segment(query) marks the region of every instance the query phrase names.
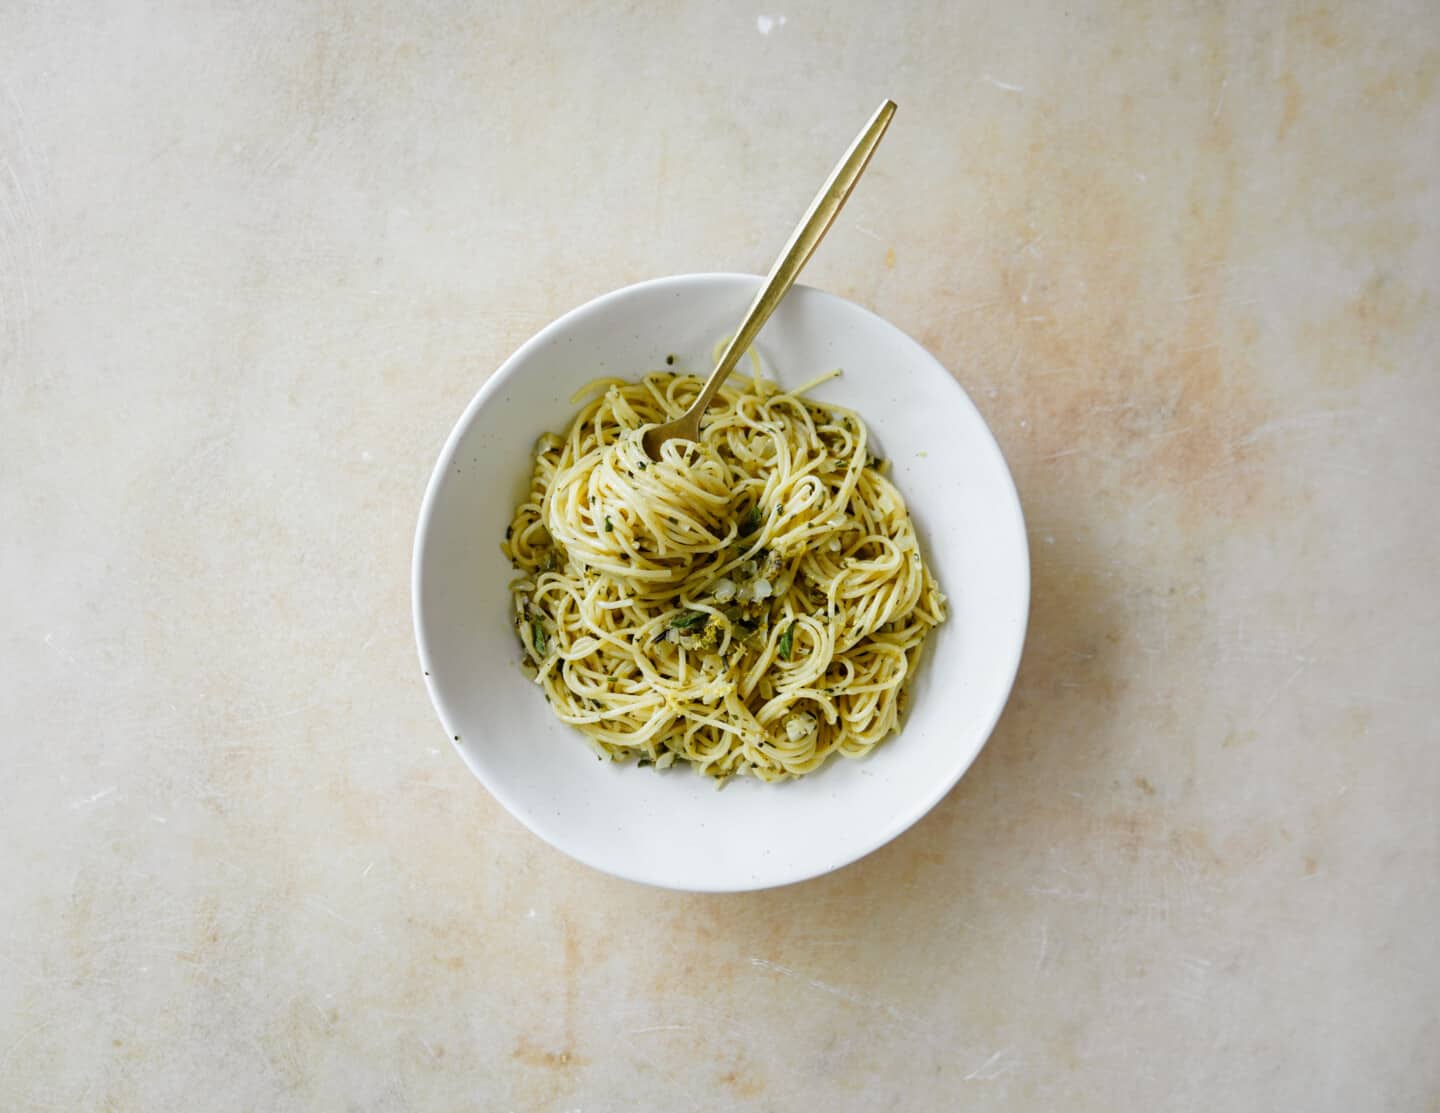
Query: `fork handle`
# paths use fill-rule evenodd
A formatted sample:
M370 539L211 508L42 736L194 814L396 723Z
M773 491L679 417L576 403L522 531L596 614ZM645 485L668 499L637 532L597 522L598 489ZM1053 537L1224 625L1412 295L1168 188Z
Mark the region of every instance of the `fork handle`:
M832 225L872 157L896 110L895 102L887 99L877 110L831 173L784 247L700 393L684 417L698 420L743 354L751 345Z

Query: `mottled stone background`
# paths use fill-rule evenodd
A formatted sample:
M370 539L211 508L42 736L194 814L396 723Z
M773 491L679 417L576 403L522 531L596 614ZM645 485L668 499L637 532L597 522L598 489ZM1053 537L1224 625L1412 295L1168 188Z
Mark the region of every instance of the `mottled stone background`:
M1440 1110L1440 712L1440 538L1435 511L1440 468L1440 10L1432 3L932 3L642 4L0 3L0 1076L3 1110L756 1110ZM762 269L857 126L885 95L901 103L895 127L807 280L866 303L922 340L969 389L1004 445L1026 506L1035 563L1031 639L1010 709L973 770L933 814L889 847L825 880L743 897L698 897L643 889L586 871L535 840L492 801L451 751L420 685L409 619L408 564L418 499L444 435L481 380L537 327L596 293L667 272Z

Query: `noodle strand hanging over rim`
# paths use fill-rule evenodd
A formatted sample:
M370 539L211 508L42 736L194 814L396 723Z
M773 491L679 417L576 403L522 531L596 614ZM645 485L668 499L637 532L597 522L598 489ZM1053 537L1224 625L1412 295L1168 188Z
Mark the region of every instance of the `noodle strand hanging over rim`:
M546 433L538 443L528 495L516 509L502 549L521 574L513 583L514 622L529 667L558 717L578 728L602 757L666 767L679 760L717 778L746 773L771 782L815 771L833 754L860 757L899 727L907 688L928 633L945 618L945 599L922 557L905 501L885 474L889 467L868 452L868 429L854 412L810 401L760 377L721 391L706 412L701 442L668 441L656 462L640 446L644 427L676 417L695 399L703 382L693 376L654 372L635 384L614 378L596 380L575 397L590 397L564 437Z

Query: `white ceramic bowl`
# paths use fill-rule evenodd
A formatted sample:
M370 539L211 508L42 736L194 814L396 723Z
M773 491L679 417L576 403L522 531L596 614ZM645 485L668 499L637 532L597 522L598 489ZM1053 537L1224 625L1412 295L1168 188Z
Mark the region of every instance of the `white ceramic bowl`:
M771 785L737 777L720 790L685 768L668 771L598 762L580 735L554 718L539 689L523 677L510 618L510 567L498 547L530 469L532 445L543 431L564 432L576 409L568 399L585 382L607 373L633 379L677 356L676 368L706 375L716 340L732 331L761 281L755 276L715 274L664 278L621 289L571 311L524 344L478 391L444 445L424 498L413 557L413 605L420 659L432 701L464 760L493 795L536 835L586 864L625 878L688 891L739 891L797 882L849 864L902 833L938 802L972 763L1003 709L1019 663L1028 613L1029 575L1027 539L1016 491L998 446L974 406L947 371L916 342L864 308L813 288L795 287L764 330L757 347L768 376L793 386L838 366L845 372L812 394L857 410L866 420L916 521L924 551L949 601L949 619L929 640L902 731L862 760L833 759L821 770L797 781Z

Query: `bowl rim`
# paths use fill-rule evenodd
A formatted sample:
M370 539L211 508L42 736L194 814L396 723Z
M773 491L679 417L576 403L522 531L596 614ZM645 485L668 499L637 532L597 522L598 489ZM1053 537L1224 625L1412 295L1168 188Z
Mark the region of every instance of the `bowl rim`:
M411 605L417 652L424 682L431 704L465 765L497 802L529 831L552 848L593 869L624 880L673 891L724 893L758 891L812 880L852 865L899 837L931 812L967 773L989 741L1012 695L1028 634L1032 588L1028 533L1014 476L988 422L955 376L920 342L892 322L853 300L798 282L793 289L856 311L913 348L916 358L931 365L955 391L957 403L971 411L983 432L982 450L995 456L1003 482L1000 495L1019 539L1021 614L1009 643L995 649L1005 664L1006 684L997 686L982 721L985 725L974 751L907 809L839 860L754 883L672 883L587 854L583 848L559 844L533 822L529 814L450 733L445 709L427 665L425 620L421 609L423 557L442 480L447 475L460 442L482 408L514 377L530 355L580 318L644 289L740 281L758 285L764 277L740 272L695 272L656 277L623 286L592 298L563 313L523 342L486 378L449 431L426 485L417 521L411 561Z

